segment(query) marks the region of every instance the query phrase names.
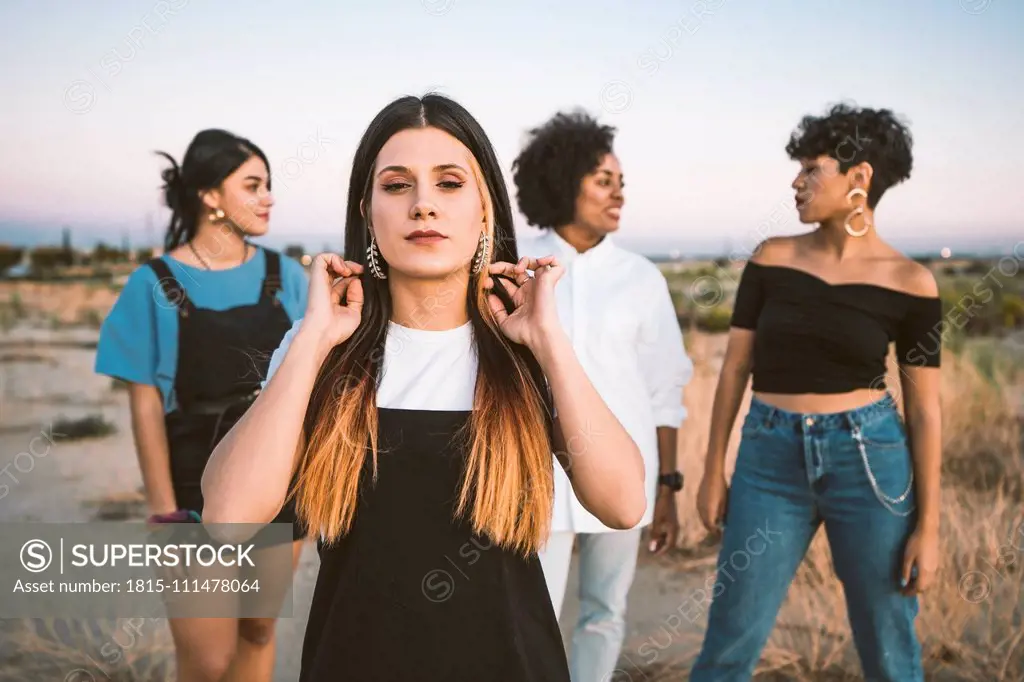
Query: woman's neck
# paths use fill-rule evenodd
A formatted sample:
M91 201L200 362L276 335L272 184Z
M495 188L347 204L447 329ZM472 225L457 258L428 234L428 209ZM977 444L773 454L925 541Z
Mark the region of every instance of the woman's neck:
M190 241L192 246L203 261L213 269L219 269L215 266L234 267L244 262L248 254L248 244L244 238L244 234L232 227L225 225L215 225L208 222L203 222L198 226L195 236Z
M583 253L594 247L603 239L605 235L587 227L572 223L567 225L555 228L555 232L564 240L576 249L577 252Z
M853 236L846 229L845 217L838 218L822 222L815 234L815 241L818 247L827 251L832 255L841 260L846 257L861 255L874 250L878 245L880 241L874 227L874 218L870 209L850 221L850 227L859 234L867 226L871 226L862 236Z
M466 303L469 281L469 273L465 271L456 272L441 280L429 280L404 277L393 270L389 273L389 286L392 305L391 321L406 327L428 331L442 331L459 327L469 321Z

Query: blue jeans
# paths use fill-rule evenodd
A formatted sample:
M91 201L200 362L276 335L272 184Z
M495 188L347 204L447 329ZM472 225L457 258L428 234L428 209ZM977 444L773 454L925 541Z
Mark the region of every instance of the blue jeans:
M560 615L566 582L570 567L574 538L579 539L579 588L580 610L573 632L569 663L572 682L608 682L613 676L625 636L627 599L634 578L642 529L635 528L630 530L599 533L554 532L540 556L556 616Z
M754 398L742 427L742 437L728 501L723 540L703 647L691 673L690 682L746 682L750 679L796 571L819 525L824 522L837 576L843 584L851 631L867 682L923 682L919 643L913 626L918 610L917 598L901 595L900 579L904 547L917 522L912 463L904 425L890 395L870 405L841 413L803 414L780 410Z

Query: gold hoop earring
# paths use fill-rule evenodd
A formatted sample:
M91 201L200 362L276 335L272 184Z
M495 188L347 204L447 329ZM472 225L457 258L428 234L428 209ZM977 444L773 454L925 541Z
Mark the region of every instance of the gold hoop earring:
M490 241L488 236L484 231L480 237L477 250L475 254L471 270L473 275L477 275L483 270L485 265L489 264L489 253Z
M367 258L368 266L372 274L376 279L383 280L387 279L387 275L382 270L380 263L383 259L380 253L374 237L371 232L370 239L370 243L367 249Z
M863 229L857 231L850 225L850 221L855 217L864 213L864 205L856 206L844 221L844 227L848 234L853 237L860 237L865 235L871 229L871 225L866 219ZM866 191L861 188L853 188L846 196L848 202L852 201L853 196L859 195L867 197Z
M224 219L225 213L219 208L209 215L210 222L217 222Z

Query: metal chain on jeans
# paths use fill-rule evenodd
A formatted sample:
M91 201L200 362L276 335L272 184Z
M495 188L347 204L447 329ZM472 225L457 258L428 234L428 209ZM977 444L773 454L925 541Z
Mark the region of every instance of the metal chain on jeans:
M885 507L894 514L900 516L909 516L914 510L913 506L910 510L904 512L900 512L894 509L890 504L898 504L906 499L912 490L914 479L914 474L912 469L908 486L904 493L897 498L892 498L882 492L874 476L868 461L866 449L859 425L854 425L852 429L853 438L857 441L859 451L867 473L869 481L876 495Z

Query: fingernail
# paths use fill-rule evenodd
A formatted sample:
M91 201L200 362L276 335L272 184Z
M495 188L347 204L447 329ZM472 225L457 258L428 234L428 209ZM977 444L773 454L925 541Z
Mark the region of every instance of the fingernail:
M900 582L901 587L906 587L907 585L907 581L905 577L901 577Z

